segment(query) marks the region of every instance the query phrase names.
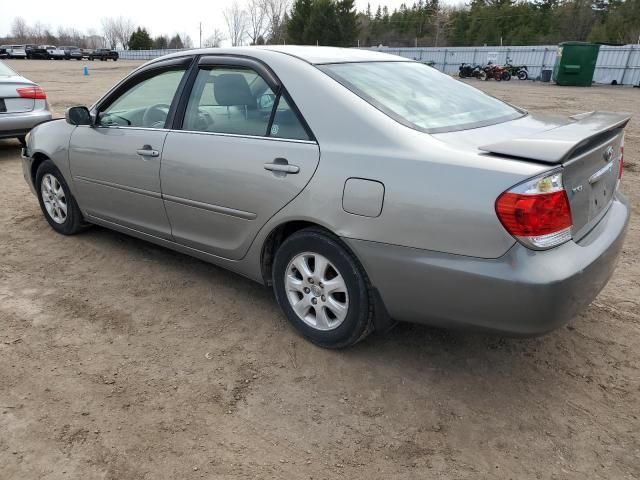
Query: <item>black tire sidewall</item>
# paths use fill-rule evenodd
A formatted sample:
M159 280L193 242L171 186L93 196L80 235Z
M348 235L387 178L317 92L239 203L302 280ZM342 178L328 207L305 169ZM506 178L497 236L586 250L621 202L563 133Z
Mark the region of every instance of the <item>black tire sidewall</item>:
M47 221L52 228L59 233L66 235L70 235L76 233L81 229L83 221L81 213L69 188L62 174L51 160L47 160L38 167L35 185L39 203L44 216ZM47 174L51 174L56 178L62 187L67 201L67 217L64 223L60 224L55 222L51 217L47 211L42 196L42 179Z
M367 277L357 260L346 248L342 246L337 238L314 229L301 231L291 236L281 245L276 254L273 266L273 282L275 295L278 303L290 323L305 337L316 344L328 348L342 348L355 344L370 331L372 314L372 302ZM318 253L326 257L339 271L346 283L349 302L347 316L340 326L332 330L326 331L319 331L308 325L299 318L291 306L286 293L285 282L285 273L290 261L297 255L304 252Z

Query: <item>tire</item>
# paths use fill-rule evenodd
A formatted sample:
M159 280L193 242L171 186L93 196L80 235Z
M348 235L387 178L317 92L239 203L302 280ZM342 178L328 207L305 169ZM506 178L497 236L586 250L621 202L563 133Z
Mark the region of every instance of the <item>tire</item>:
M373 330L373 307L374 303L368 278L363 268L353 254L343 246L338 238L319 228L309 228L298 231L285 240L276 253L273 266L273 287L277 302L288 320L300 334L318 346L334 349L349 347L363 339ZM316 260L326 262L322 272ZM331 282L335 290L331 293L327 286ZM296 311L293 305L299 304L300 316ZM307 275L299 273L306 269ZM301 270L296 269L296 265L301 265Z
M511 79L511 74L507 71L503 71L502 74L502 80L506 81L510 81Z
M51 160L46 160L39 167L36 174L36 190L40 206L45 218L51 227L57 232L64 235L73 235L85 229L88 225L84 220L80 210L62 174ZM55 197L56 207L47 207L44 196L47 191L51 194L47 200ZM62 204L66 205L66 215L57 215L56 212L63 212ZM52 187L47 189L46 183ZM47 204L51 205L50 200Z
M524 70L520 70L517 74L518 79L521 80L527 80L528 78L528 73Z
M487 71L480 71L478 75L478 77L479 79L484 81L488 80L488 76L486 72Z

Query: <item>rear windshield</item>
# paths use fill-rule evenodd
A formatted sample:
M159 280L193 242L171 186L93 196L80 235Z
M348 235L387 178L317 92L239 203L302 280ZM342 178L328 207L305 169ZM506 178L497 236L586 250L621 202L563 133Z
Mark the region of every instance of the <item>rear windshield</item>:
M417 62L362 62L319 65L319 68L369 103L401 123L413 128L430 133L468 129L507 121L523 116L523 112L462 82L441 73L433 68Z
M7 66L4 63L0 62L0 76L12 76L16 75L14 71L12 70Z

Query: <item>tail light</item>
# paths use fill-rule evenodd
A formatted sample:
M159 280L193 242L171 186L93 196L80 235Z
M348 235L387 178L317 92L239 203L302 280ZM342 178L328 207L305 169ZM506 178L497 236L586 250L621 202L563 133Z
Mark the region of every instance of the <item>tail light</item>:
M41 99L43 100L47 98L46 94L42 88L38 86L33 86L31 87L27 87L19 88L16 90L18 94L21 98L34 99Z
M571 231L572 223L571 211L567 195L562 182L562 174L559 170L532 179L516 186L500 195L496 201L495 205L497 216L506 230L525 246L537 250L548 249L569 241L572 237Z

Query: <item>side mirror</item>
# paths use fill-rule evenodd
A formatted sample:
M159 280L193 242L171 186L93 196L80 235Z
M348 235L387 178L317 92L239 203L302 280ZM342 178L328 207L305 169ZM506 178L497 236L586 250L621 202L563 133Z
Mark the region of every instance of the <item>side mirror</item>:
M75 126L82 125L92 125L93 121L90 113L87 107L83 106L75 106L67 109L65 113L65 118L68 123Z

